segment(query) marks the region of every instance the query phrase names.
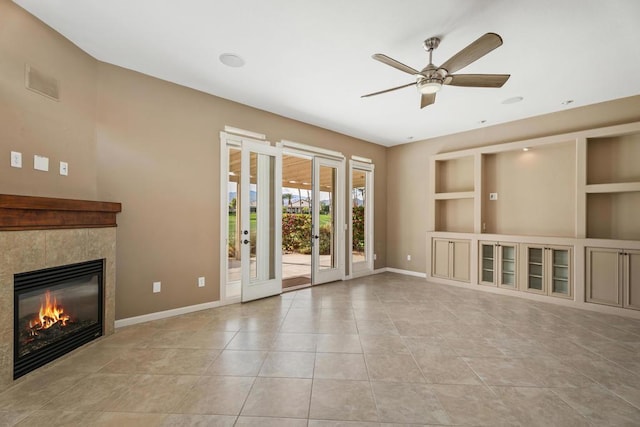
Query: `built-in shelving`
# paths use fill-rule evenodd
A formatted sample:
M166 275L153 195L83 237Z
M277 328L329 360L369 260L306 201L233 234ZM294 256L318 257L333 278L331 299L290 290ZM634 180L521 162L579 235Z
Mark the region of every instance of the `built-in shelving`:
M609 255L591 251L593 262L587 266L587 248L596 247L621 251L620 265L629 270L628 276L640 276L640 192L640 122L626 124L433 155L430 160L427 214L429 245L433 250L432 238L467 240L471 242L470 284L494 285L494 292L525 291L520 293L528 298L543 299L552 296L580 304L587 302L613 306L598 309L640 308L640 281L616 282L619 290L609 290L602 274L610 279L617 270L604 262ZM449 280L442 275L435 276L428 270L427 277Z
M640 207L640 132L624 132L618 135L592 138L586 138L586 237L591 238L625 240L640 240L640 222L637 218Z

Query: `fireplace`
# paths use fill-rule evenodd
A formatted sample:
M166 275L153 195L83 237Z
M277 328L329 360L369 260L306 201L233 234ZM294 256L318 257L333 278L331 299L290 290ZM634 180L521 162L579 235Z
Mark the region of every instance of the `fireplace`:
M14 275L14 380L27 373L102 335L103 329L103 268L104 260L97 260L18 274Z
M83 344L101 336L108 336L114 332L115 309L116 245L116 215L122 209L119 203L37 197L0 194L0 393L18 382L26 380L32 375L26 373ZM79 275L74 278L54 276L64 270ZM37 282L44 278L49 281L48 286L39 287Z

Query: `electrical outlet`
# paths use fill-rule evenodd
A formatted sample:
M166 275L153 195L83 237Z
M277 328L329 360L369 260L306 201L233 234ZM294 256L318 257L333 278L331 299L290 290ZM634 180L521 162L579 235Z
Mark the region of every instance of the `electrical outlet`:
M377 254L374 253L373 256L374 261L377 260Z
M60 175L67 176L68 174L68 163L66 162L60 161L59 167L59 171Z
M22 168L22 153L20 152L11 151L11 167L18 168Z
M493 201L498 200L498 193L490 193L489 196L489 200Z
M407 261L411 261L411 255L407 255Z
M157 293L161 292L161 282L157 281L159 282L153 282L153 293Z
M198 287L204 287L205 285L205 277L198 277Z

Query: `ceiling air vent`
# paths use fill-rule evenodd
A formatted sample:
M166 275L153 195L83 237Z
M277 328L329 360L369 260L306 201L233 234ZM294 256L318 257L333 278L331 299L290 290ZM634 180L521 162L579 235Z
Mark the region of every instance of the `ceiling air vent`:
M25 82L26 88L53 100L59 101L59 90L58 83L56 79L47 75L27 64L26 63L25 74Z

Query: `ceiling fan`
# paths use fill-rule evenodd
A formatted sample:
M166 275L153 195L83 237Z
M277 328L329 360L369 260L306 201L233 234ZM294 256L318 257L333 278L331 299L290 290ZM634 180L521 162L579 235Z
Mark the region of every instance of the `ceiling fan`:
M415 82L392 88L368 94L361 96L363 98L377 95L416 85L421 97L420 109L435 103L436 93L445 85L471 87L480 87L499 88L503 86L509 78L510 74L452 74L467 66L503 44L502 38L498 34L492 33L487 33L460 51L439 67L435 66L432 62L433 50L439 46L441 38L431 37L424 41L424 48L429 52L429 64L420 71L406 65L383 54L373 54L372 58L385 64L412 75L416 78Z

